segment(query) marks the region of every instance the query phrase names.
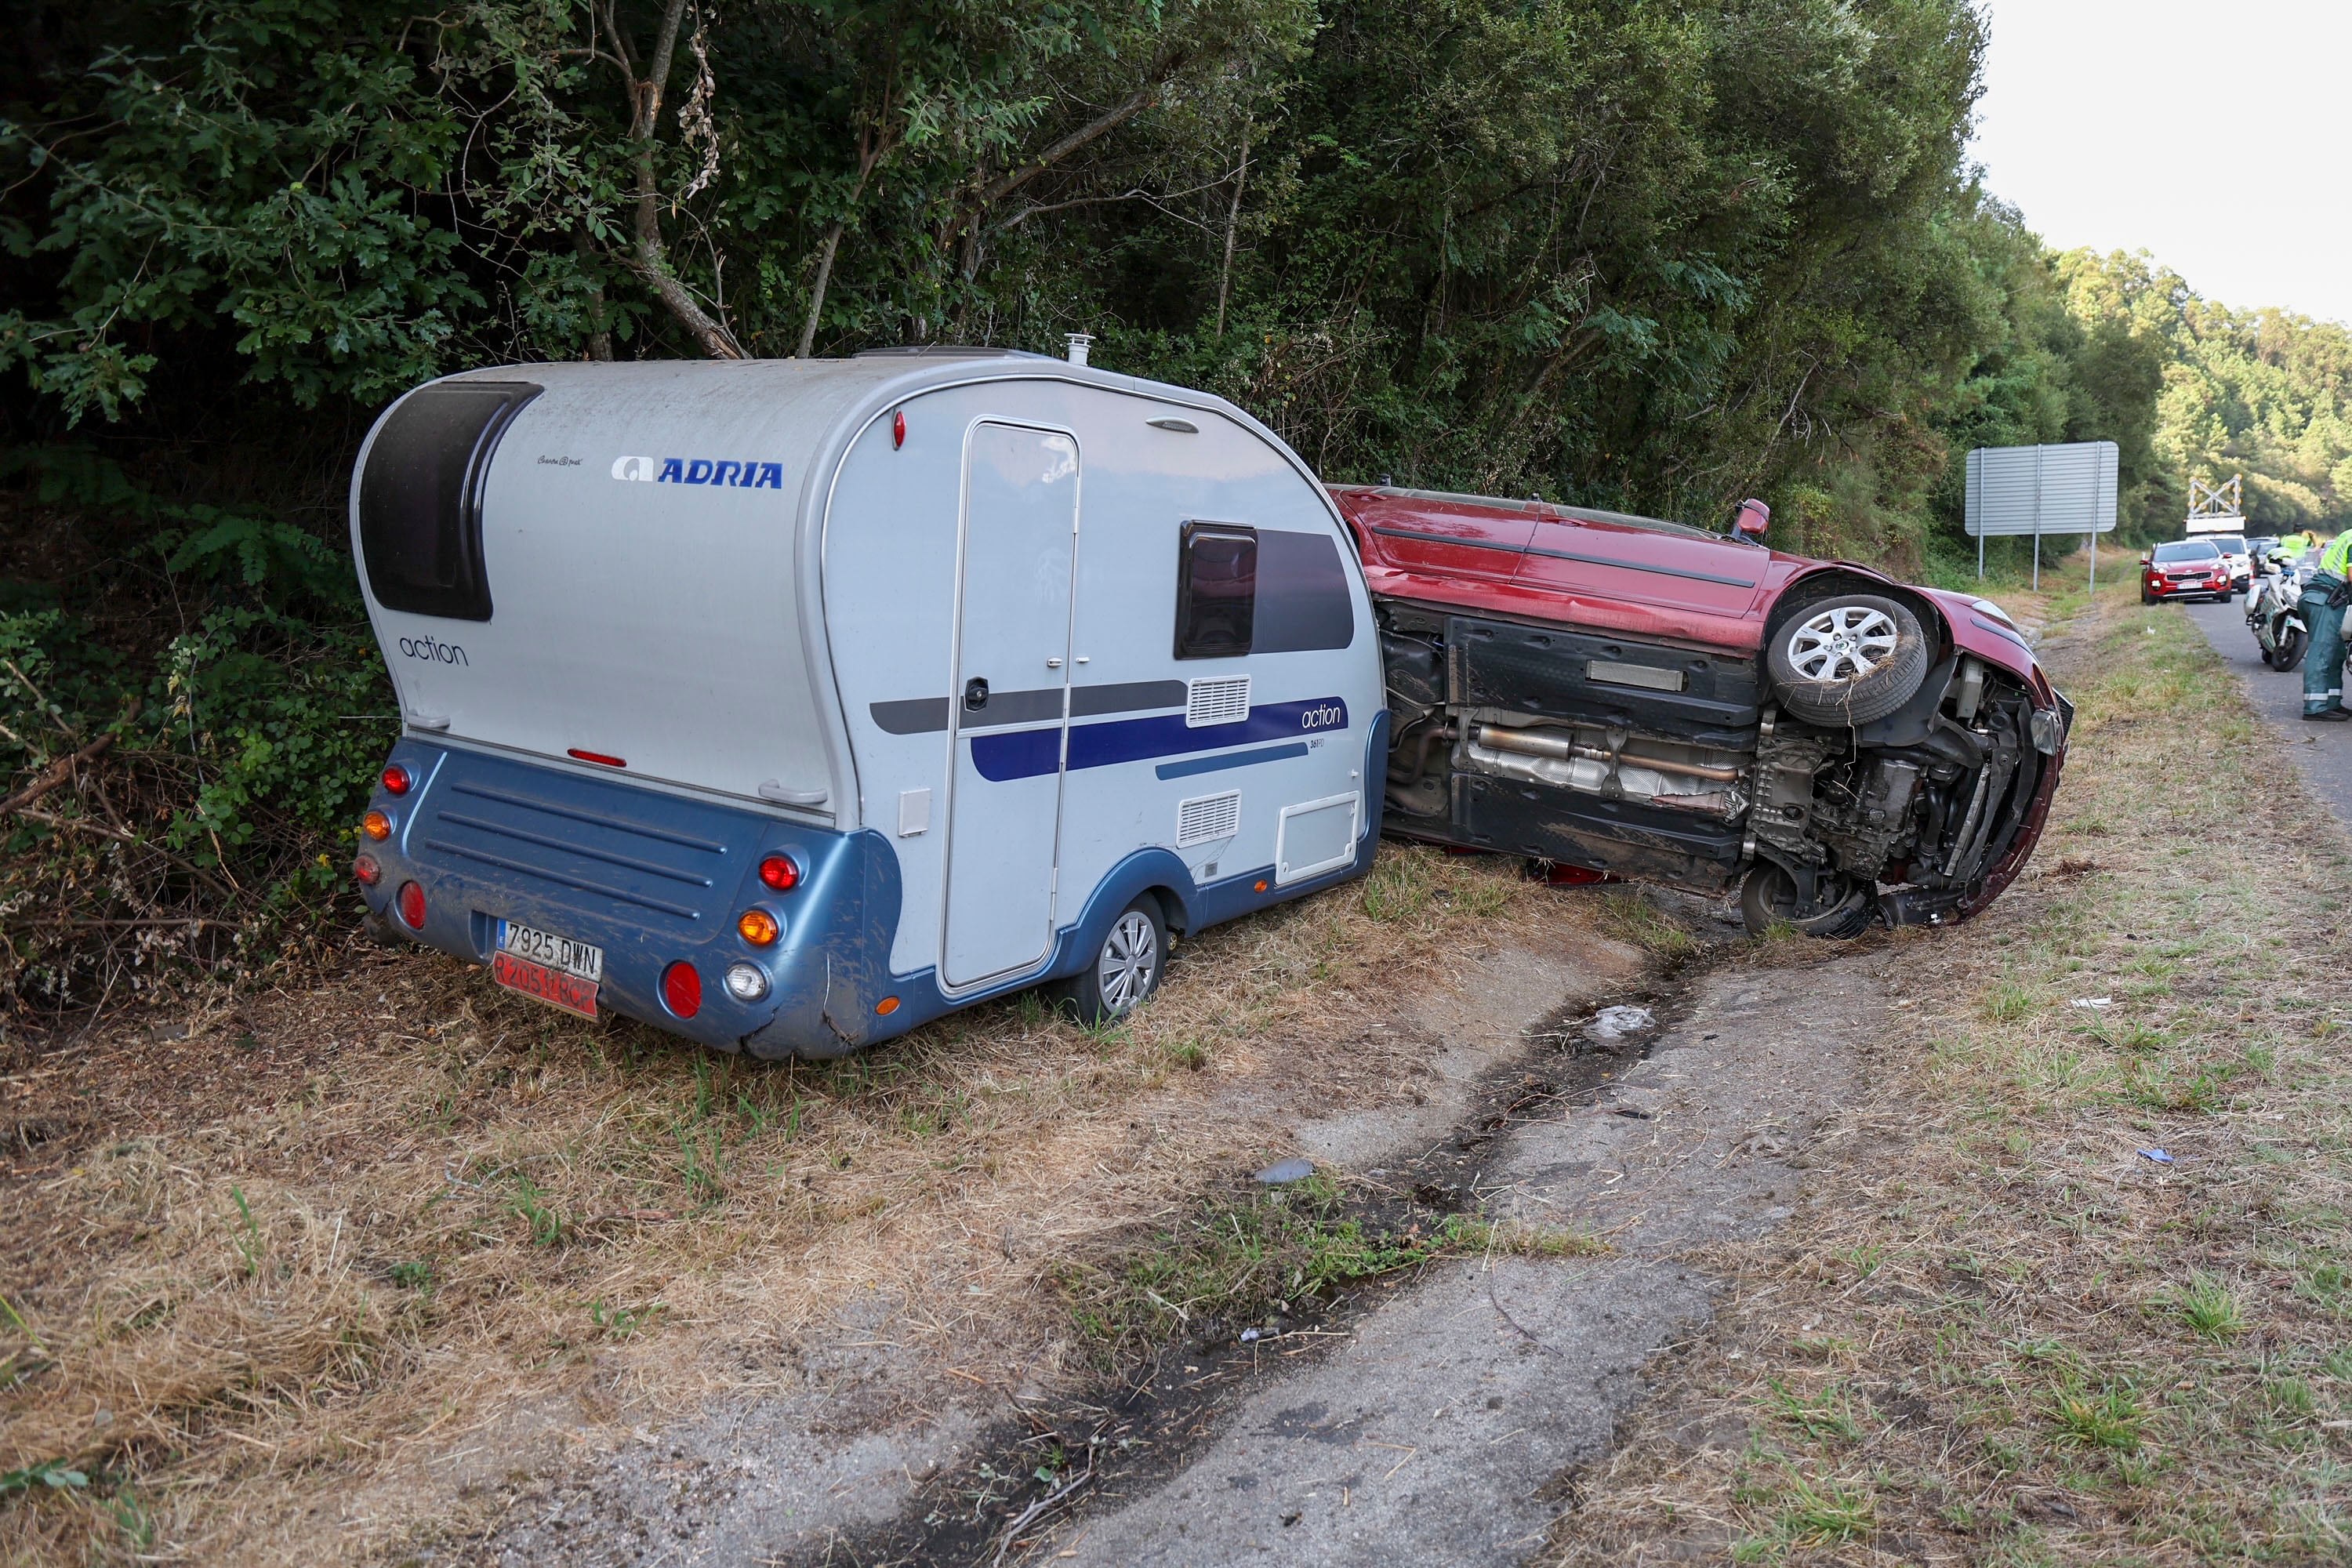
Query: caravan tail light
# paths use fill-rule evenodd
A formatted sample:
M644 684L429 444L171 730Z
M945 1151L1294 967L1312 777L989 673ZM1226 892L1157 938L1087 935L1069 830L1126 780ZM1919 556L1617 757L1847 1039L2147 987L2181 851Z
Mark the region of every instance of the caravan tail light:
M412 930L421 931L425 922L426 913L425 899L421 887L414 881L403 883L396 895L396 904L400 919Z
M413 776L405 767L395 763L383 768L381 777L381 784L384 790L396 796L404 796L413 786Z
M357 880L364 887L373 887L380 881L383 874L381 865L373 856L362 853L356 857L352 868Z
M362 816L362 830L369 839L380 842L388 838L392 831L392 821L383 811L371 809Z
M790 891L796 886L802 876L796 863L787 856L773 855L761 859L758 868L761 881L770 889L779 891Z
M698 1011L701 1003L702 988L698 973L690 963L681 960L671 963L662 973L660 984L664 1004L675 1016L682 1019L693 1017Z
M748 942L755 946L767 946L776 942L781 934L781 926L775 917L763 909L753 908L744 911L738 921L739 934Z
M624 759L612 755L577 748L569 748L566 754L573 759L604 766L617 768L625 768L626 764Z

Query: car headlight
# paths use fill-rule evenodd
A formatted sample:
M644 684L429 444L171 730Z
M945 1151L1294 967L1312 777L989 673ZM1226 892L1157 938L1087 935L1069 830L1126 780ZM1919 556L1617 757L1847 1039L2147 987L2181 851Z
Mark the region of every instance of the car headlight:
M2065 725L2060 714L2056 710L2040 710L2032 712L2029 720L2029 732L2032 742L2037 751L2046 755L2055 755L2063 742Z
M1971 602L1971 609L1977 613L1990 616L2014 627L2015 622L2000 605L1989 600L1979 598Z

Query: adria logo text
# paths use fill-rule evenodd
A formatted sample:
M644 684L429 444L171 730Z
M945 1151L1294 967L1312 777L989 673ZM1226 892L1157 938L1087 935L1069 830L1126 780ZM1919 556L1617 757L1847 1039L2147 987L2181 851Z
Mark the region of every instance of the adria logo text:
M731 488L782 489L782 464L747 460L665 458L625 455L614 459L610 472L615 480L724 486Z

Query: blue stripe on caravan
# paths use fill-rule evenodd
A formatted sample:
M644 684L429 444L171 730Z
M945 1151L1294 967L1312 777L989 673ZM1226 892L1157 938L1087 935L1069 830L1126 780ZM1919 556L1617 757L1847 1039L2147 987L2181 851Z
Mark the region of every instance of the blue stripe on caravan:
M1349 718L1346 702L1337 696L1255 708L1243 721L1189 728L1182 714L1175 714L1073 726L1069 731L1067 768L1076 770L1227 748L1246 743L1348 729ZM973 764L983 778L1003 783L1053 772L1057 765L1059 729L1049 729L972 736Z
M1060 762L1062 731L1059 726L1046 729L973 735L971 742L974 765L983 777L994 782L1005 782L1055 773Z
M1251 751L1160 764L1155 771L1160 779L1168 780L1307 755L1309 749L1303 742Z

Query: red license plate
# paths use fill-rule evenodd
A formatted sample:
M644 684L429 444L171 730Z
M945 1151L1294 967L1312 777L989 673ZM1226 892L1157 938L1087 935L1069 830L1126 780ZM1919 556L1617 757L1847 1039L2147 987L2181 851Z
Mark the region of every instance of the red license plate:
M492 977L499 984L587 1019L595 1020L598 984L501 952L493 954L491 965Z

